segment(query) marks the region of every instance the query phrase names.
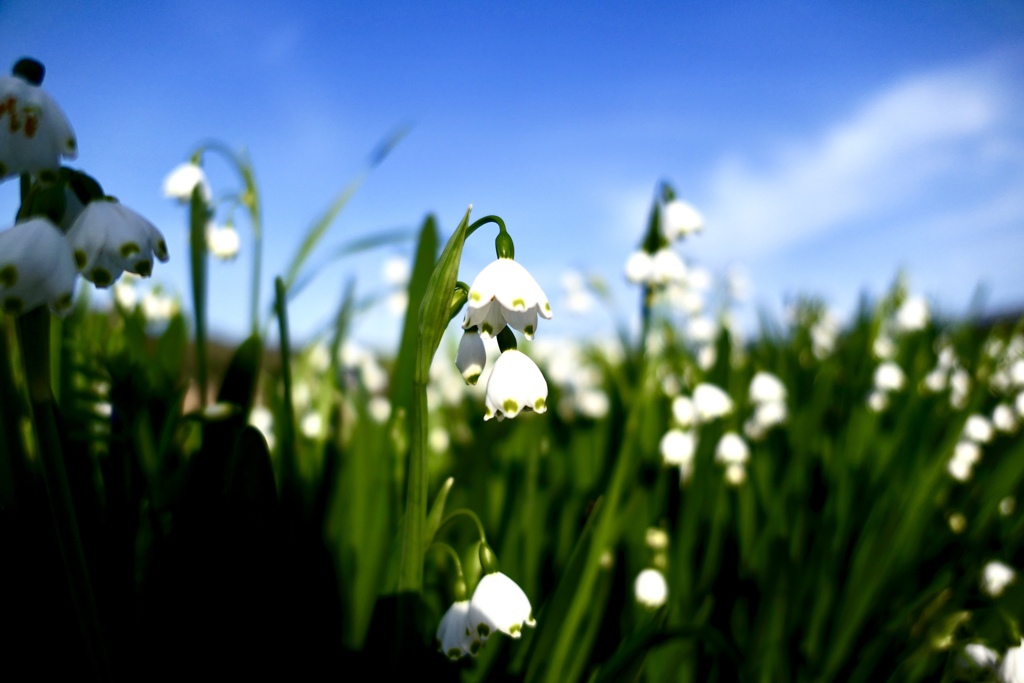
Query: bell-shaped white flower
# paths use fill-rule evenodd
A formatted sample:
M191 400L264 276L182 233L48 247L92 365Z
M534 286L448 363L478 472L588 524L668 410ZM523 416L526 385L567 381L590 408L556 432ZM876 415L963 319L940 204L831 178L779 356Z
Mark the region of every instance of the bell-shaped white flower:
M716 462L728 465L744 465L749 459L749 449L746 443L739 435L734 432L727 432L721 438L716 448L715 457Z
M514 348L501 353L488 379L486 390L486 406L485 421L497 416L499 420L506 418L515 418L522 410L531 410L541 413L546 412L548 388L542 373L534 361Z
M749 389L749 396L751 401L755 403L764 403L778 401L785 401L787 393L785 386L781 380L775 375L764 371L759 371L753 376Z
M964 652L970 663L979 668L988 669L995 669L999 662L999 654L995 651L981 643L969 643L964 648Z
M73 159L77 157L77 144L75 135L63 111L46 91L19 75L0 77L0 179L24 173L36 173L43 170L60 168L61 158Z
M475 655L479 649L481 642L469 627L470 600L461 600L453 603L444 614L437 629L436 638L439 649L445 656L454 661L467 654Z
M728 415L733 409L733 401L724 390L715 385L706 383L699 383L693 391L693 401L699 421L708 421Z
M664 574L659 570L652 568L648 568L641 571L637 576L634 583L634 595L637 602L648 609L657 609L666 603L668 595L668 586Z
M207 226L207 245L210 252L216 259L225 261L234 259L238 254L240 246L240 239L237 230L231 224L220 226L212 223Z
M538 315L546 319L552 319L552 312L546 295L529 272L518 262L508 258L498 258L481 271L471 285L468 300L468 308L463 324L465 330L476 325L485 339L498 334L506 325L523 332L527 339L533 339L537 326Z
M70 247L62 232L47 219L37 218L16 225L0 233L0 306L5 312L17 315L31 310L43 304L48 304L53 312L59 314L67 312L71 305L74 286L77 273Z
M486 364L486 350L484 342L480 335L475 331L466 331L461 339L455 362L457 367L467 384L475 386Z
M1024 683L1024 639L1022 638L1020 646L1009 648L1004 656L998 672L1001 683Z
M982 590L991 597L998 597L1003 593L1008 585L1014 581L1016 577L1016 573L1014 569L1005 563L998 561L990 561L984 566L981 584Z
M493 572L485 575L478 584L470 602L467 623L472 636L485 640L496 631L500 631L514 638L521 637L524 625L535 626L530 601L523 591L512 579L500 572Z
M213 196L203 169L198 165L190 162L186 162L175 167L165 178L163 184L163 192L166 197L185 203L190 202L195 186L200 186L203 198L208 204Z
M700 231L703 226L703 219L700 213L691 205L680 200L673 200L662 206L661 211L662 228L665 236L670 242Z
M125 270L147 278L152 272L154 254L162 263L168 260L167 248L162 234L142 216L113 200L97 200L89 203L76 220L67 236L72 247L76 265L84 277L100 287L110 286Z

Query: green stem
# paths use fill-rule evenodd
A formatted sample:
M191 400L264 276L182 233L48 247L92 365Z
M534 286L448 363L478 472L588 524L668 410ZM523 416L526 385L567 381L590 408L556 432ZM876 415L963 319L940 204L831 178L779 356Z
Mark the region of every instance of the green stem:
M444 518L438 528L437 534L448 524L458 517L463 516L471 518L475 524L478 530L481 542L486 543L486 535L482 524L478 516L471 510L467 508L462 508L453 511Z
M409 470L407 476L407 489L405 527L402 546L401 571L398 587L400 592L407 591L419 592L422 588L423 577L422 546L427 510L427 493L428 479L426 470L428 417L427 412L426 383L418 374L414 377L412 400L409 413L410 443Z
M295 456L295 420L290 369L290 342L287 312L287 294L283 280L279 276L275 280L276 310L279 326L279 342L282 366L282 377L284 396L284 417L281 428L281 486L282 498L296 495L297 479Z
M195 320L195 349L196 365L200 396L200 407L205 408L207 404L208 379L207 375L206 328L207 260L206 227L209 216L209 210L198 184L193 190L190 205L190 261L193 296L193 308Z
M50 314L43 306L18 317L17 327L31 406L31 413L43 468L44 479L62 557L75 610L97 678L101 680L109 679L109 669L96 600L92 587L63 458L59 427L53 398L50 374Z

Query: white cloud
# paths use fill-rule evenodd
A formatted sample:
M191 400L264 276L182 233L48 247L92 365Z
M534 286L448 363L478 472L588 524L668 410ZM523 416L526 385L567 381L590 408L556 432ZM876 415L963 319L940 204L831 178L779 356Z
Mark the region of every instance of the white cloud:
M921 204L936 183L965 180L970 174L990 172L993 164L1007 162L1005 150L1019 149L1007 127L1018 113L1019 104L1004 95L1014 91L1014 81L998 63L980 63L909 77L870 98L848 117L803 141L790 143L775 152L770 163L760 166L734 159L722 161L712 176L709 206L705 207L708 228L700 251L713 260L762 258L803 241L864 221L873 221L897 214L942 211L942 206ZM1010 160L1018 180L1024 173L1024 159L1017 153ZM986 201L983 193L975 197L956 196L952 201Z

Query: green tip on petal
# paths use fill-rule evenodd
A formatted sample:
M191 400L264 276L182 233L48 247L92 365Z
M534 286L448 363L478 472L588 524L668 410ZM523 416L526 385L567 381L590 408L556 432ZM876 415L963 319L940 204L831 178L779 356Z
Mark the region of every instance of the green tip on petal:
M85 252L79 248L74 251L74 257L76 266L79 270L83 270L87 264L87 257Z
M9 297L3 300L3 310L8 313L13 315L17 315L22 311L24 304L21 298L17 297Z
M461 649L457 648L450 648L447 653L448 658L453 661L458 660L461 655Z
M110 285L112 281L112 276L108 270L101 268L94 268L91 273L91 278L94 284L98 287L106 287Z
M482 623L477 626L477 631L481 637L486 638L490 635L490 628L485 624Z
M525 334L529 336L534 334L535 329L533 325L526 325L523 330Z
M512 300L512 306L513 310L526 310L526 305L524 298L517 298Z
M140 253L141 250L137 243L131 242L126 243L122 244L119 250L120 254L123 258L127 258L134 254Z
M158 258L164 261L168 260L169 256L167 248L165 241L161 239L158 242L156 246L156 254Z
M479 651L482 643L478 640L474 640L470 646L470 653L475 656Z
M551 312L551 310L550 306L548 302L545 302L544 307L545 312Z
M477 291L471 291L469 297L471 301L477 302L481 301L482 295Z
M77 148L77 142L75 138L68 138L65 142L65 147L70 151L75 151Z
M16 266L12 264L0 268L0 285L7 287L12 287L16 284L18 277L18 272Z
M67 292L59 297L54 303L54 308L58 311L63 311L71 307L72 303L72 292Z
M136 262L134 267L137 274L143 277L150 277L152 270L152 263L147 260Z
M534 402L533 407L536 412L543 412L546 408L546 401L543 397L538 399Z
M480 327L482 333L488 335L492 335L494 330L493 331L493 326L488 323L482 323Z
M467 384L476 386L480 376L480 373L475 373L465 377Z
M512 414L518 413L519 408L517 402L512 399L506 399L502 405L503 411L507 414L511 413Z
M514 637L521 632L522 628L520 624L512 624L509 629L509 634Z

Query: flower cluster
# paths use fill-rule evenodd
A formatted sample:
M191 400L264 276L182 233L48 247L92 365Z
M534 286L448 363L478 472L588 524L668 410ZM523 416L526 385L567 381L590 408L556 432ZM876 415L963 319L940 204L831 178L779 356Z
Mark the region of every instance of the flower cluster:
M551 319L552 311L545 293L526 269L513 259L500 257L481 271L469 288L467 309L462 326L465 330L456 358L456 365L468 384L475 385L486 366L485 341L505 333L510 340L507 345L498 340L503 350L494 365L487 383L485 420L511 418L528 409L542 414L547 408L547 383L535 362L515 348L514 335L505 331L509 328L521 331L528 340L534 337L539 317Z
M662 287L673 284L682 284L687 279L687 270L681 258L671 248L671 244L701 230L703 226L703 219L694 207L676 198L673 191L667 185L662 188L662 203L656 203L649 230L640 248L628 257L625 267L626 278L631 282L652 287Z
M124 271L145 277L151 275L154 258L167 262L168 254L163 235L144 218L104 194L98 183L82 172L60 167L61 158L76 158L77 144L71 126L53 99L40 86L44 71L42 64L25 58L16 64L13 76L0 78L0 177L21 176L31 179L16 225L0 233L0 304L5 312L17 315L46 304L58 315L69 310L77 273L101 288L112 285Z
M465 655L476 655L485 641L496 632L502 632L513 638L521 638L523 627L536 625L529 599L518 585L503 573L496 571L484 575L478 583L471 599L456 600L444 614L436 632L438 650L454 661Z

